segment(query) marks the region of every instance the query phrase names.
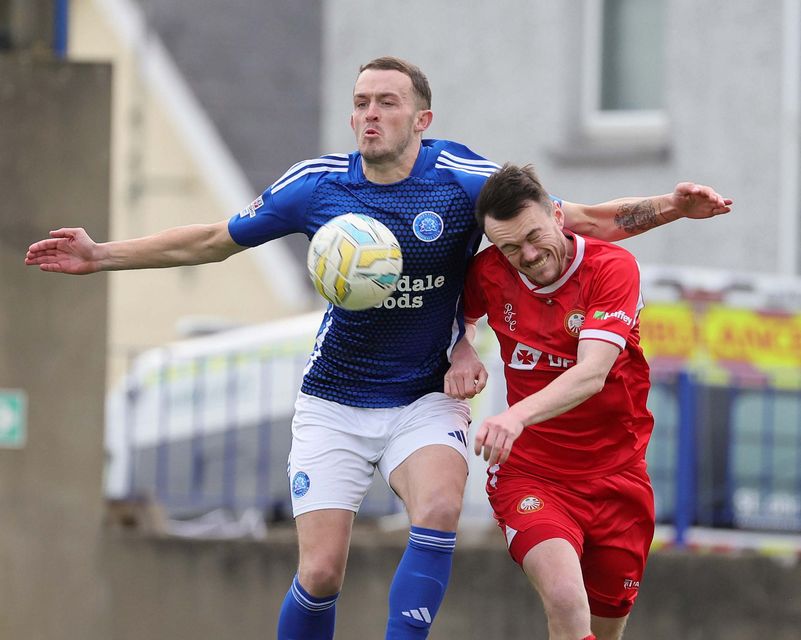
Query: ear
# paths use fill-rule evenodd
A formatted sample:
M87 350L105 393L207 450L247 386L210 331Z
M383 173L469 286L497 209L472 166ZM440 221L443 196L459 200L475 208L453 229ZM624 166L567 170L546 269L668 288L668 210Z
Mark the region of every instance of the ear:
M554 208L553 212L553 216L560 230L564 228L565 216L561 206L560 202L551 200Z
M417 119L414 127L415 132L422 132L428 129L433 119L433 112L430 110L420 110L417 114Z
M351 114L350 119L350 124L351 128L355 133L355 125L354 118L353 114Z

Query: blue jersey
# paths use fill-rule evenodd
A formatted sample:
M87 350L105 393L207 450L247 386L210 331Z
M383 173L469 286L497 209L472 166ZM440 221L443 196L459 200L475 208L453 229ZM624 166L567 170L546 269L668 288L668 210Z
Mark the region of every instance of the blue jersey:
M457 143L440 140L424 140L410 176L394 184L375 184L364 177L360 153L334 154L296 164L247 208L229 220L230 236L241 246L254 246L297 231L310 237L330 218L350 212L368 215L385 224L398 238L403 254L403 272L396 291L378 307L362 311L348 311L330 305L325 314L302 383L302 392L346 405L371 408L404 406L428 393L443 390L443 378L448 366L448 351L463 330L459 305L467 263L478 247L481 237L474 218L474 206L482 185L498 166Z

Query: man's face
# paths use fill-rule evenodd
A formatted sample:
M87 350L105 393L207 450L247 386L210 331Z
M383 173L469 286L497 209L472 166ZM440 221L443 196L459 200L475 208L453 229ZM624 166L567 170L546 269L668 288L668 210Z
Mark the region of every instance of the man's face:
M421 123L421 115L428 112L419 110L410 78L400 71L368 69L360 74L355 84L353 102L354 108L351 117L351 126L354 131L358 148L365 160L369 162L386 163L399 159L415 141L416 134L425 128Z
M557 281L568 265L570 242L562 232L564 217L560 207L555 203L550 203L554 211L550 214L544 206L530 200L514 218L507 220L497 220L489 217L485 218L485 232L488 237L501 251L513 266L532 282L540 286L545 286Z

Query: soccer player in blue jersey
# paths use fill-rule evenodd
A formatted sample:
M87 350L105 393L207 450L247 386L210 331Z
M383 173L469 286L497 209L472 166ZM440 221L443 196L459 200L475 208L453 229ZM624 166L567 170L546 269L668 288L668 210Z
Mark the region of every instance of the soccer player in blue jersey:
M296 404L289 472L299 545L299 568L281 608L278 639L315 640L333 638L336 600L343 582L354 517L377 469L403 501L411 523L409 541L390 588L386 639L426 638L448 583L467 470L466 435L470 418L466 403L442 393L449 351L463 333L458 308L466 266L481 240L472 212L479 190L497 166L456 142L422 139L432 120L430 87L420 68L398 59L384 56L361 67L354 89L351 122L359 151L328 155L294 165L246 209L220 224L180 226L143 238L97 244L80 228L62 228L30 247L25 262L47 271L81 274L105 270L155 268L220 261L242 250L291 233L311 235L328 219L350 211L375 217L395 232L403 250L404 272L397 291L376 308L355 312L329 307L324 316ZM704 218L729 211L729 202L707 187L681 182L671 194L649 198L627 198L591 207L563 202L566 225L577 232L610 240L621 239L682 217ZM483 385L487 374L479 364L449 383L466 388Z

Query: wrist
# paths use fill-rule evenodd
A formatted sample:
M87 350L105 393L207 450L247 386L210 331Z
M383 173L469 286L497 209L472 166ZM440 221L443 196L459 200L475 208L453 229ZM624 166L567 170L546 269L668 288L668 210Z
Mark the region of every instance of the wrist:
M529 413L521 406L521 403L517 403L507 409L505 413L512 419L523 427L524 427L531 422Z
M94 247L92 253L92 261L95 265L97 271L108 271L115 270L114 261L115 263L111 242L107 242L103 243L97 243Z
M674 194L668 194L656 199L656 209L659 213L660 222L665 223L673 222L681 218L685 217L685 213L680 208Z

